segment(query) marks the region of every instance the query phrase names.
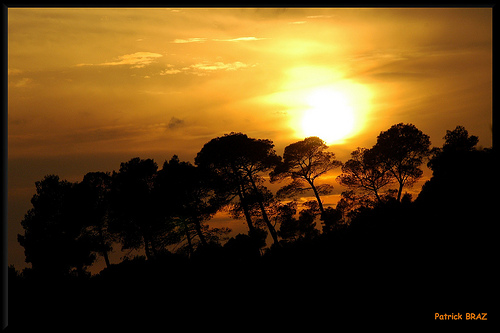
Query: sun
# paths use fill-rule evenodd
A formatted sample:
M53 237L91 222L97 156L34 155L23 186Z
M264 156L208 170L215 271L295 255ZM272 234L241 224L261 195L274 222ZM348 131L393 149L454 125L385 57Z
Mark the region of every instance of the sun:
M353 105L351 105L349 98L344 92L328 88L321 88L315 90L307 96L307 103L310 108L306 109L303 115L301 122L303 137L316 136L328 143L338 143L349 136L355 128L355 111Z
M279 115L287 115L287 120L283 124L294 139L316 136L322 139L328 144L344 144L364 130L365 126L372 118L371 114L373 92L370 87L348 78L342 73L327 67L315 66L292 67L287 71L280 89L274 93L263 96L265 102L281 109Z

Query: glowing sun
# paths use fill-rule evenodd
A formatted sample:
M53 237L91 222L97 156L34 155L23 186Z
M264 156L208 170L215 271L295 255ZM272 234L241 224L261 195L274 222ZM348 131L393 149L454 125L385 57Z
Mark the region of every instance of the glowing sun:
M304 139L305 137L316 136L322 139L328 144L344 144L350 139L362 132L370 118L372 93L369 87L345 78L343 74L329 68L314 66L303 66L289 69L281 90L265 97L266 102L276 105L284 109L284 114L288 115L288 121L284 123L289 129L295 139Z
M348 96L343 92L324 88L322 89L317 89L308 95L307 100L309 107L304 113L301 122L302 131L304 137L316 136L322 139L328 143L332 143L341 141L350 135L355 128L355 110Z

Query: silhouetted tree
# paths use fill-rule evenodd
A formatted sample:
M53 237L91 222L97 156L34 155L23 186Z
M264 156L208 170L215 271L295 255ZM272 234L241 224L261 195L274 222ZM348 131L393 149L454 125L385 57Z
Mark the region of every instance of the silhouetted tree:
M452 131L447 131L443 147L434 148L429 165L433 172L432 177L426 182L414 203L418 221L425 226L419 235L426 245L426 251L422 253L422 259L432 263L432 258L453 254L447 261L441 262L433 267L439 276L448 277L449 281L459 281L458 286L465 284L474 285L488 285L494 273L491 262L495 261L497 234L494 230L497 198L494 193L498 177L498 159L494 149L475 149L479 138L469 135L463 126L458 126Z
M297 232L299 228L298 221L295 217L297 210L297 204L296 200L291 202L280 206L278 213L276 217L277 221L280 226L278 233L281 238L286 242L295 241L298 237Z
M338 202L336 208L342 215L343 220L348 223L354 218L363 210L373 208L376 204L372 197L366 194L357 194L352 190L341 192L341 198Z
M347 225L345 222L342 218L343 216L342 211L336 208L331 207L327 207L323 213L322 214L321 218L323 222L323 232L329 232L335 229L343 227Z
M258 259L260 256L259 246L255 245L256 238L249 235L239 234L233 237L232 237L224 244L224 248L227 256L231 262L235 263L246 263L249 261Z
M467 130L462 126L457 126L453 131L447 130L445 137L444 135L445 142L442 149L444 151L464 152L473 151L479 140L479 138L473 135L469 136Z
M315 221L318 214L323 215L329 210L320 211L317 201L312 200L304 203L303 205L307 207L307 208L300 211L298 221L298 239L312 239L320 234L316 227L316 223Z
M85 268L94 262L95 256L92 252L92 245L89 239L83 232L85 226L77 216L74 184L64 180L60 181L58 175L46 175L43 180L36 182L36 193L31 200L33 207L26 214L21 223L24 229L24 235L18 235L18 241L25 250L26 262L31 263L34 272L44 275L68 275L73 267L79 275L85 274Z
M266 246L266 239L268 235L266 222L263 220L261 205L263 205L266 214L270 222L272 222L275 211L275 206L279 204L270 191L266 187L259 184L258 187L260 194L257 194L253 191L249 190L247 195L245 197L245 204L239 201L229 205L229 213L232 218L238 219L246 214L252 219L253 228L248 233L254 240L254 244L260 249ZM276 223L272 224L275 229Z
M109 226L109 204L112 179L110 173L98 172L89 172L84 177L82 181L76 185L76 189L78 197L77 210L75 213L85 227L85 232L93 243L93 247L96 252L103 256L107 267L111 267L108 254L112 249L112 244L116 239L115 235L108 230Z
M463 154L467 152L474 151L475 147L478 142L478 137L473 135L471 136L468 135L468 131L462 126L457 126L453 131L447 130L446 134L443 138L445 141L442 148L434 147L431 151L431 158L427 165L434 173L439 172L440 167L442 160L452 155Z
M393 126L386 131L380 133L375 144L372 149L372 153L376 155L383 164L385 169L391 174L399 184L397 200L401 201L402 192L404 186L411 186L422 176L423 172L420 167L424 160L430 153L430 144L429 136L425 134L411 124L406 124L400 123Z
M157 255L157 247L156 242L164 235L165 227L168 227L165 220L159 217L153 194L154 179L157 171L157 164L151 159L143 160L137 157L125 163L121 163L119 172L113 172L113 178L111 196L112 219L111 224L112 230L118 234L121 240L123 249L138 249L144 247L147 259L151 259L153 255Z
M246 135L241 133L232 133L211 140L210 142L206 143L195 159L195 164L205 169L211 170L220 178L226 180L225 188L231 184L231 193L236 193L242 205L250 231L254 229L249 210L248 196L253 195L261 211L263 221L269 230L275 244L279 245L276 231L270 222L265 209L263 196L259 188L261 181L260 173L268 171L278 163L280 158L273 149L274 145L271 140L263 140L250 138Z
M337 177L337 181L348 188L359 192L363 194L374 195L378 202L382 201L380 190L393 182L393 176L386 167L382 160L382 156L377 155L376 151L358 147L356 150L351 153L351 159L344 163L342 167L342 174Z
M335 153L325 151L328 147L323 140L317 137L309 137L305 139L289 145L285 148L282 162L278 164L270 174L272 182L278 181L289 178L293 179L291 183L278 190L278 197L290 197L303 192L308 189L312 189L318 203L321 213L325 212L323 206L320 195L330 194L334 187L328 184L316 185L315 180L329 171L340 166L342 162L335 160Z
M278 218L280 226L279 232L284 241L288 243L300 240L311 240L319 235L319 231L316 227L316 218L318 214L320 214L317 202L313 200L303 204L308 207L300 211L298 218L296 218L297 206L297 202L293 201L284 205L280 205L279 210ZM329 213L329 207L324 211Z
M441 200L448 198L455 191L462 192L469 183L477 183L477 180L470 182L461 182L465 175L473 175L477 179L479 174L482 174L488 170L485 160L492 156L488 150L482 151L476 149L475 147L478 142L478 136L469 136L468 131L462 126L457 126L453 131L447 130L446 134L444 137L445 142L442 147L436 147L432 149L432 155L428 165L433 172L433 176L424 185L418 199L422 201L424 197L436 195L440 193ZM430 191L429 188L435 188ZM474 194L477 197L479 193Z
M162 208L162 215L166 219L175 219L177 226L180 231L186 238L190 254L194 253L194 239L196 236L202 246L207 246L209 241L214 242L218 242L218 236L229 232L229 230L223 229L213 229L213 234L203 222L209 219L216 213L219 208L218 201L211 201L213 194L208 185L207 175L202 172L199 167L194 166L188 162L181 162L175 154L169 161L165 161L162 170L159 171L155 182L155 189L157 204Z

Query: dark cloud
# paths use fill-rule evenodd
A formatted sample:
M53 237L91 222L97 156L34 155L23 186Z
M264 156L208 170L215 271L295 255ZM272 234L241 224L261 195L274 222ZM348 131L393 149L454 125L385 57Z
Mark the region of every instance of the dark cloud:
M175 129L180 127L184 125L184 120L174 117L172 117L169 122L167 126L170 129Z

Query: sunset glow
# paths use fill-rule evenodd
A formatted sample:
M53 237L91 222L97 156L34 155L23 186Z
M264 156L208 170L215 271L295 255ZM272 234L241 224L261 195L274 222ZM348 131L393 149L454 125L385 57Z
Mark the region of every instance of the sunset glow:
M353 88L341 90L340 88L330 87L332 88L318 88L308 95L307 101L310 106L305 112L301 121L303 136L318 136L330 144L335 143L340 143L362 129L364 117L362 115L367 112L368 102L368 98L359 92L356 92Z
M446 131L462 125L479 138L479 147L492 146L492 8L121 8L8 8L8 219L9 261L20 267L26 264L16 236L22 229L20 223L35 192L34 183L50 173L71 181L81 181L85 172L118 170L120 163L135 157L151 158L160 166L175 154L180 160L193 162L200 149L212 139L233 132L241 132L252 138L271 140L278 155L282 155L286 146L310 136L317 136L326 142L339 161L345 162L356 147L371 147L380 133L396 123L412 123L429 136L433 146L441 146ZM335 188L328 200L332 204L344 189L335 182L335 175L323 180ZM275 194L278 186L265 184Z

